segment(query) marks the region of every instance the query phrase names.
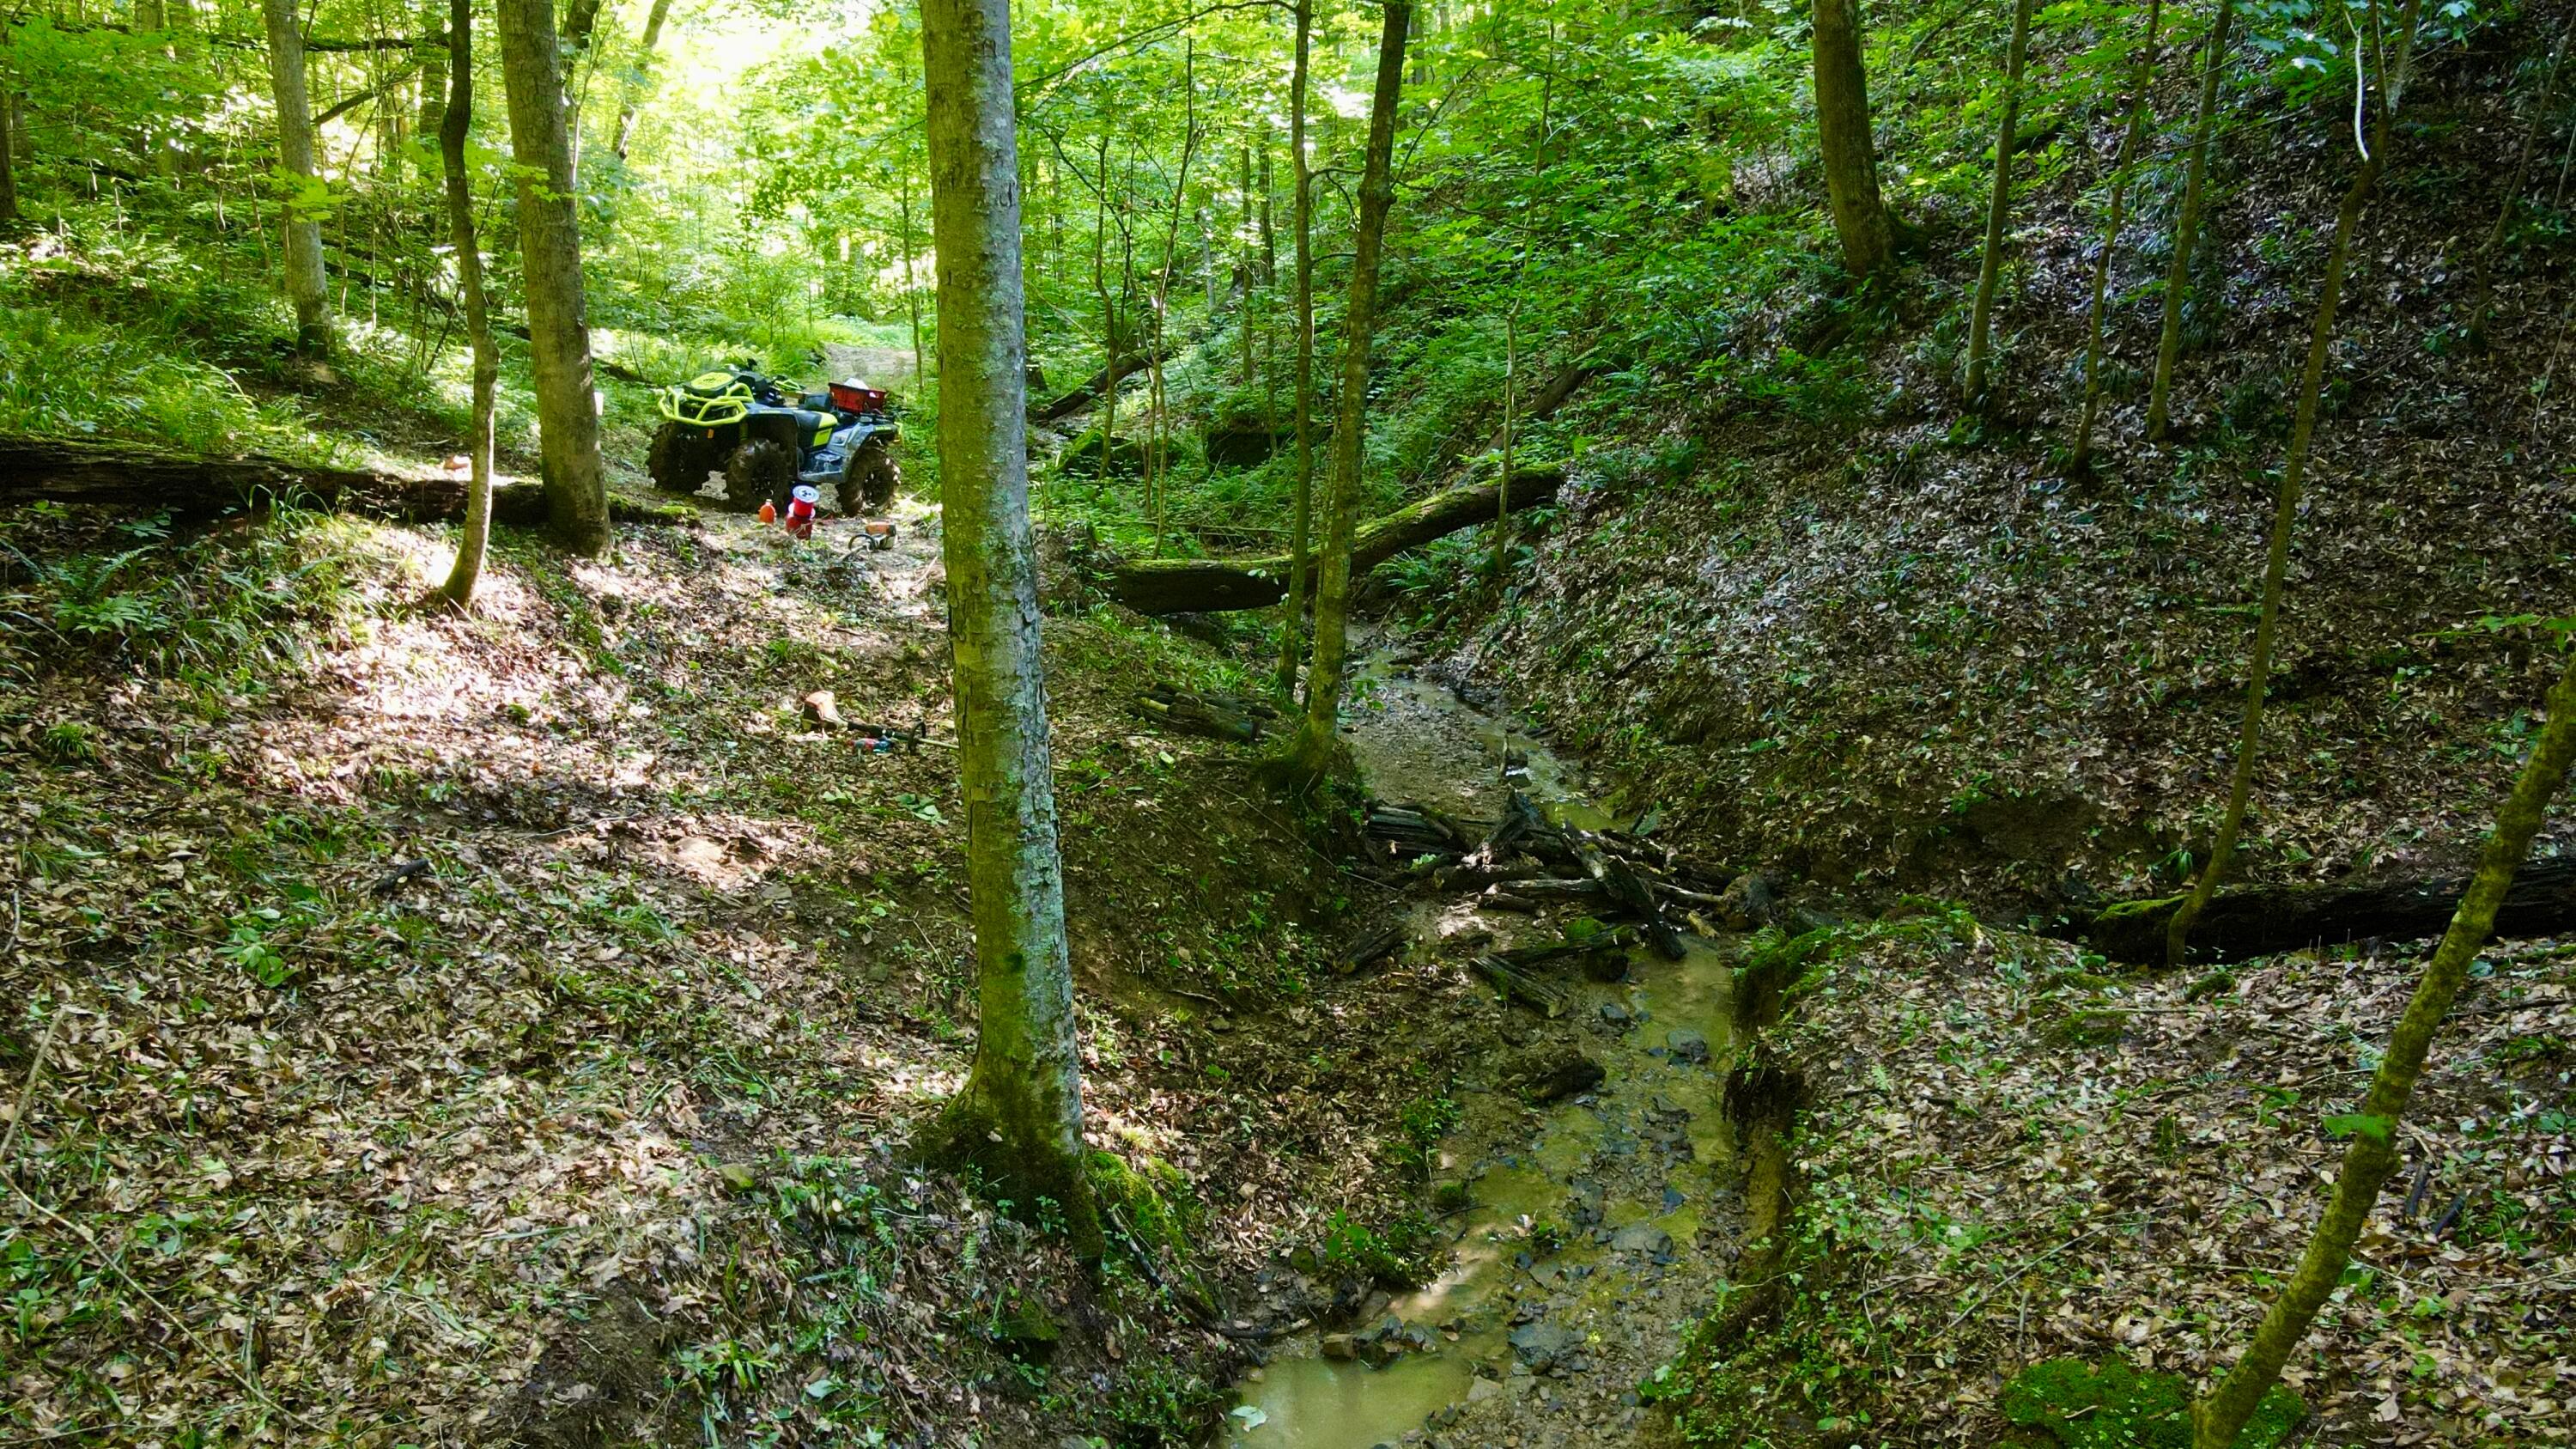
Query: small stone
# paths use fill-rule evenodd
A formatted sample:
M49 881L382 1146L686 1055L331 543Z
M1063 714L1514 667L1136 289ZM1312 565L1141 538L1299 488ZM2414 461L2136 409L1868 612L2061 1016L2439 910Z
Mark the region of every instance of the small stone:
M1624 1006L1618 1003L1604 1003L1598 1008L1599 1016L1604 1022L1623 1029L1634 1022L1633 1014Z
M1666 1046L1672 1060L1699 1065L1708 1062L1711 1056L1710 1046L1704 1034L1688 1028L1676 1028L1667 1033Z
M1616 1231L1611 1237L1610 1244L1614 1250L1636 1252L1652 1257L1661 1256L1671 1251L1673 1242L1669 1233L1653 1224L1640 1222L1631 1224Z
M1579 1335L1562 1325L1535 1322L1514 1330L1507 1336L1517 1358L1534 1372L1543 1371L1574 1351L1581 1342Z
M1325 1335L1320 1342L1320 1352L1324 1358L1342 1361L1352 1360L1356 1355L1353 1335L1345 1333Z
M1467 1393L1466 1402L1470 1405L1482 1404L1503 1396L1503 1389L1497 1381L1479 1377L1472 1383Z
M749 1166L739 1163L727 1163L718 1168L718 1175L728 1188L737 1193L749 1193L757 1187L757 1177Z

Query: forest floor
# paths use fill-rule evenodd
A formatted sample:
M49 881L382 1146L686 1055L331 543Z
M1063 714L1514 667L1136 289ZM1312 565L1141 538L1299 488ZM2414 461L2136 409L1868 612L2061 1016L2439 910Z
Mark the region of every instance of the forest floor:
M1340 990L1324 967L1374 886L1343 876L1314 842L1333 838L1258 792L1242 749L1156 734L1129 713L1141 683L1239 684L1222 655L1108 614L1050 621L1050 681L1093 1138L1136 1236L1092 1279L1043 1225L1024 1228L966 1183L908 1164L902 1144L968 1066L973 1008L952 757L935 745L880 755L802 719L799 700L828 687L847 720L948 734L936 514L907 505L898 549L871 555L833 528L802 548L735 515L621 531L613 560L578 564L505 532L471 619L421 606L447 547L441 532L290 512L195 532L38 506L7 519L9 606L39 625L10 635L0 723L12 924L0 985L22 1007L0 1025L13 1203L0 1243L11 1334L3 1438L197 1442L197 1436L387 1444L883 1434L906 1443L1178 1442L1208 1425L1240 1350L1196 1324L1243 1296L1241 1334L1359 1299L1417 1206L1398 1124L1442 1070L1400 978ZM1294 1275L1279 1255L1325 1242Z

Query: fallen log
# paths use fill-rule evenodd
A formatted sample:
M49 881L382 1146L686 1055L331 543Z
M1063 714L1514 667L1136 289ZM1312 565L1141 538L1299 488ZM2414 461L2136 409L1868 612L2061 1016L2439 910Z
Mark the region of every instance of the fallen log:
M1469 963L1480 974L1486 977L1506 999L1516 1001L1552 1018L1562 1015L1568 999L1564 988L1529 974L1494 955L1479 955Z
M1105 366L1076 387L1052 400L1032 407L1029 413L1030 421L1037 423L1053 423L1099 400L1109 386L1119 382L1150 365L1157 358L1153 352L1135 352L1120 357L1110 366Z
M1117 602L1145 614L1228 611L1269 607L1284 599L1290 560L1284 555L1227 560L1142 560L1117 563L1104 579L1105 592ZM1363 526L1355 540L1352 565L1355 577L1403 552L1464 528L1494 519L1498 484L1490 482L1442 491ZM1566 480L1562 467L1517 469L1511 477L1510 502L1514 513L1548 500Z
M166 510L181 518L202 519L276 500L415 523L461 518L467 490L463 477L440 470L405 472L327 467L256 454L233 457L190 456L101 442L0 437L0 507L47 500L73 506ZM497 523L525 526L544 523L546 511L542 487L534 479L495 484L492 515ZM611 494L610 515L619 521L670 522L688 516L684 507L639 502Z
M2295 886L2224 890L2211 900L2190 935L2195 959L2237 959L2363 939L2416 940L2442 935L2467 885L2465 876L2356 886ZM2520 871L2496 916L2494 935L2501 937L2548 935L2576 931L2576 859L2537 862ZM2139 964L2162 964L2167 926L2182 896L2117 904L2096 915L2082 932L2086 943L2114 960Z

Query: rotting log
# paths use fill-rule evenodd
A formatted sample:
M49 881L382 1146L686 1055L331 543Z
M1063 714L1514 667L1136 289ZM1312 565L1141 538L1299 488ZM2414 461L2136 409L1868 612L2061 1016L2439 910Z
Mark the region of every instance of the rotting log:
M1268 607L1284 600L1290 560L1284 555L1224 560L1136 560L1117 563L1103 581L1106 594L1117 602L1144 614L1229 611ZM1496 482L1449 488L1363 526L1354 541L1352 568L1361 573L1401 553L1466 527L1491 521L1497 510ZM1515 512L1549 500L1566 480L1562 467L1517 469L1511 478L1510 506Z
M2416 940L2442 935L2466 888L2465 876L2354 886L2286 886L2221 891L2193 926L2194 958L2235 960L2308 947L2369 939ZM2552 935L2576 930L2576 859L2536 862L2519 873L2496 916L2495 937ZM2163 963L2167 925L2183 896L2117 904L2098 914L2082 932L2085 942L2115 961L2143 964Z
M1505 998L1529 1007L1550 1018L1562 1016L1569 998L1564 988L1529 974L1497 956L1488 954L1475 957L1469 964L1480 974L1487 978Z
M325 467L256 454L233 457L190 456L90 441L0 437L0 508L46 500L71 506L165 510L180 518L206 518L275 500L408 522L442 521L463 516L467 491L465 477L442 470L403 472ZM533 478L494 486L491 515L496 522L525 526L542 525L546 516L542 488ZM685 508L635 502L610 495L610 514L621 521L668 522L688 516Z
M1030 409L1028 418L1035 423L1056 422L1100 400L1107 388L1142 370L1158 359L1160 355L1153 351L1140 351L1121 356L1112 367L1104 367L1065 394Z

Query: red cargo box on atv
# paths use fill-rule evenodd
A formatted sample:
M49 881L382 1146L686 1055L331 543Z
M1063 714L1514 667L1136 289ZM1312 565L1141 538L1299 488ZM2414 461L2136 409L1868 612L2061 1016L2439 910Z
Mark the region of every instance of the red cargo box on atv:
M885 390L871 388L856 380L852 379L831 384L828 389L829 398L834 408L853 413L881 413L885 411L889 395Z

